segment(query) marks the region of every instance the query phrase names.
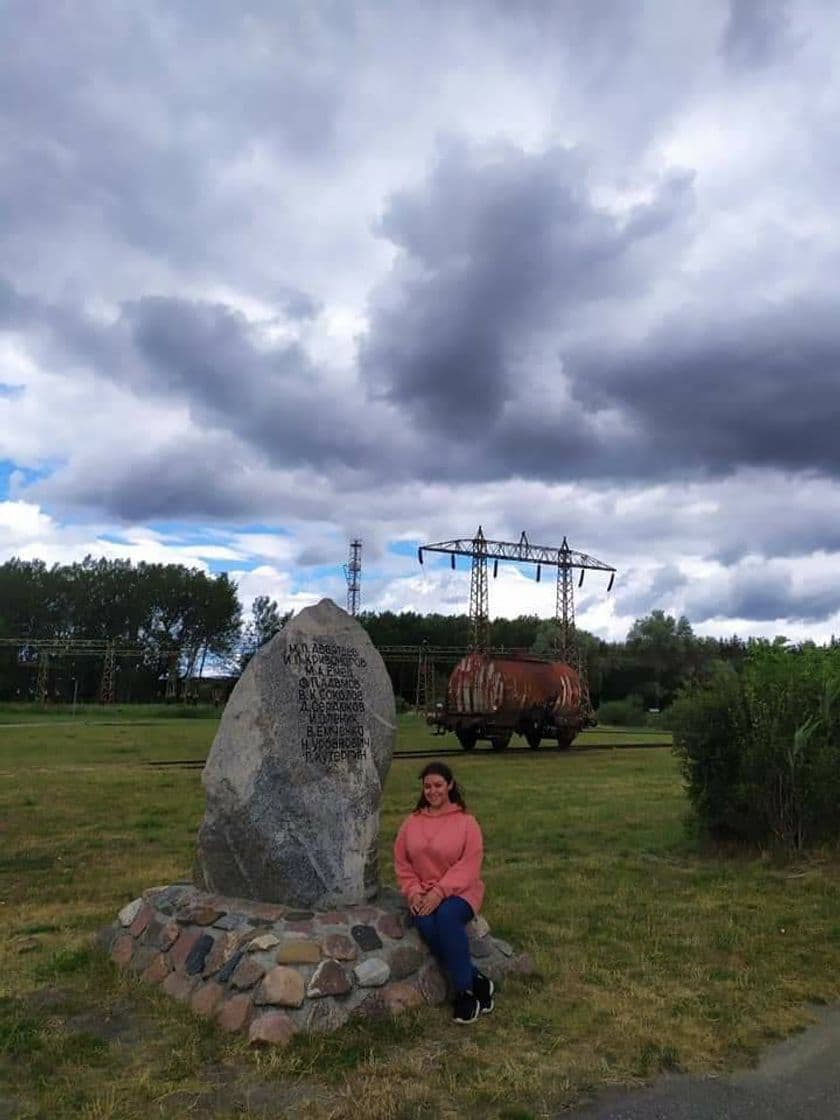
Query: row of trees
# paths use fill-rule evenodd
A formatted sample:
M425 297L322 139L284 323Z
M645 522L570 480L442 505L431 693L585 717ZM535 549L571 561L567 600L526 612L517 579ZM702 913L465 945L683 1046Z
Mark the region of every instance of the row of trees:
M0 566L0 638L25 639L21 645L0 647L0 697L21 699L34 694L34 668L38 663L39 647L26 643L49 640L69 648L84 642L112 643L118 650L136 649L136 656L119 658L121 697L141 700L154 699L172 668L172 651L178 651L177 675L186 679L201 674L208 659L229 661L242 642L242 615L235 584L225 573L209 577L204 571L174 564L153 564L89 557L80 563L48 566L41 561L10 560ZM67 692L87 700L97 694L102 674L102 660L70 654L53 670L49 694L63 696Z
M178 674L182 680L212 674L236 675L256 649L280 629L287 619L268 596L257 597L248 616L244 618L234 582L224 573L213 575L177 564L153 564L89 557L77 564L48 566L41 561L10 560L0 566L0 637L66 642L95 641L138 650L135 657L121 656L118 699L150 700L164 693L164 681L172 669L170 650L179 650ZM605 642L582 630L576 636L595 705L620 702L637 712L669 706L680 687L705 675L716 661L738 662L745 656L746 644L735 637L725 641L696 637L688 621L656 611L634 623L625 642ZM377 646L467 646L469 634L467 615L364 612L359 619ZM550 654L555 636L554 623L530 615L492 621L490 639L493 646ZM0 648L0 699L33 696L38 650L25 644ZM96 697L102 675L102 660L69 657L54 662L52 695ZM409 662L392 666L396 691L410 704L415 699L416 667ZM439 664L440 676L445 677L447 665Z
M606 642L581 629L575 634L594 706L620 702L633 718L650 709L661 709L670 705L680 688L691 681L705 677L716 662L738 662L745 657L748 644L736 637L722 640L696 636L685 616L677 619L658 610L634 623L624 642ZM359 617L377 646L396 645L415 646L426 640L430 646L465 646L468 640L469 622L467 615L453 616L385 612L381 614L364 613ZM490 625L491 646L529 650L540 655L550 655L555 639L555 623L533 616L521 616L515 619L496 619ZM411 666L405 666L396 673L396 687L410 703L416 678Z

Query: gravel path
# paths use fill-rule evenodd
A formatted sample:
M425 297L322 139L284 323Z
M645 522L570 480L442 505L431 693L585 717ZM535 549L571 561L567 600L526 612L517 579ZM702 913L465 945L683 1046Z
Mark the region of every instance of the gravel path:
M635 1092L608 1094L583 1110L562 1114L562 1120L835 1120L840 1117L840 1008L814 1010L819 1022L804 1031L768 1049L755 1069L717 1077L674 1076L665 1078L649 1089Z

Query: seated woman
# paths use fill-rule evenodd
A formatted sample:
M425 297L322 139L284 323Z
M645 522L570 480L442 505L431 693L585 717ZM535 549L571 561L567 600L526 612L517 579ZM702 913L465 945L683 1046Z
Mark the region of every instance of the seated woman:
M480 878L484 842L478 822L467 810L463 795L449 767L439 762L431 762L420 773L422 788L416 808L401 824L394 847L395 870L399 886L409 905L416 927L450 980L455 993L453 1015L455 1023L470 1023L494 1009L494 983L472 966L466 927L478 911L484 895L484 885Z

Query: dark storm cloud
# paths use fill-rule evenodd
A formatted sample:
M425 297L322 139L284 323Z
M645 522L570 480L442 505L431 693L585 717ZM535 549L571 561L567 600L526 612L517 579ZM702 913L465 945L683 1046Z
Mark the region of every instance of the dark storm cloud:
M360 370L371 390L404 407L426 428L472 433L498 421L506 404L517 396L517 374L527 362L533 334L549 330L559 343L574 326L574 315L595 304L604 304L645 285L645 254L650 244L684 217L691 204L690 179L677 176L666 181L652 203L639 206L622 222L592 204L586 162L575 153L560 148L535 157L516 150L488 151L453 143L444 152L424 189L391 197L379 229L400 251L392 274L373 298L371 329L360 348Z
M791 301L707 319L701 309L687 308L650 335L642 344L619 353L606 346L571 363L577 395L586 407L616 406L639 427L639 442L648 445L650 461L661 475L693 469L714 474L731 472L740 466L777 467L790 470L812 469L834 475L840 473L840 441L837 437L837 418L840 413L840 321L835 304L816 294L809 300Z
M37 318L38 310L38 301L23 295L14 288L11 283L0 276L0 327L10 331L21 331L27 327L31 321Z
M371 328L360 349L360 369L370 390L397 404L434 441L443 434L451 447L436 460L468 477L644 479L725 474L745 465L837 473L840 460L835 418L840 410L840 324L835 305L818 292L777 303L752 299L741 307L711 292L706 304L685 304L637 341L603 329L654 282L657 266L665 267L691 211L691 178L677 175L663 183L655 199L621 220L595 208L587 189L587 166L576 154L557 150L537 158L510 151L492 156L455 145L445 153L425 188L391 199L380 229L401 251L393 271L373 300ZM452 445L468 449L460 457Z
M616 611L621 615L638 617L648 613L654 609L671 609L671 605L680 601L689 582L685 574L672 564L665 564L654 571L652 578L646 579L644 575L632 569L622 572L615 590Z
M224 304L152 296L125 303L117 319L109 323L98 322L74 304L46 303L16 295L10 290L4 302L11 319L30 330L30 345L55 372L72 372L81 368L109 380L141 396L185 402L200 423L237 435L278 465L339 465L352 469L364 466L370 434L346 415L346 405L325 389L302 348L296 343L265 345L259 338L259 330L240 312Z
M729 0L729 14L722 38L722 48L724 56L732 65L753 67L760 66L773 62L785 48L791 45L788 36L789 25L787 0Z
M122 521L135 523L186 518L201 519L237 520L255 513L258 505L249 493L247 474L240 462L213 453L213 445L191 440L180 446L152 452L143 450L134 454L128 470L121 463L111 472L75 470L75 478L59 480L57 484L48 481L36 492L52 500L59 498L93 509L104 508Z
M840 588L835 586L818 588L796 585L790 572L768 570L767 565L754 565L739 569L721 579L705 581L686 596L686 607L693 622L700 623L717 618L749 619L766 622L784 619L793 622L818 622L840 611Z
M177 520L191 522L218 521L232 523L263 520L268 510L290 518L327 518L330 508L323 495L310 492L299 477L280 481L264 463L255 462L253 450L228 437L213 432L133 450L124 457L112 457L107 471L94 453L79 457L64 471L31 485L27 490L27 498L89 512L107 510L109 515L124 523Z
M293 288L282 288L278 293L278 301L288 317L294 320L304 320L316 318L323 309L323 304L304 291Z
M54 368L85 366L141 395L162 396L186 403L197 423L231 433L275 465L334 472L363 473L371 484L408 478L492 481L513 476L549 481L585 479L616 482L730 474L744 465L836 473L840 460L834 420L840 398L840 324L833 306L817 298L740 308L684 304L635 340L608 326L626 320L688 235L693 209L692 178L680 173L663 178L649 201L615 215L594 203L588 166L581 154L558 148L536 157L511 148L448 144L424 185L392 196L378 229L399 251L393 268L372 298L370 328L358 351L361 391L335 392L299 342L265 343L256 325L225 303L150 296L124 303L116 321L104 325L70 303L46 303L0 288L5 317L48 342ZM304 319L313 309L303 292L281 293Z
M498 518L549 542L568 529L572 544L627 566L615 589L620 612L695 604L691 620L732 615L813 619L837 606L829 592L806 594L784 574L747 571L749 555L787 556L840 546L837 439L840 334L835 307L836 15L816 0L715 0L685 4L623 0L470 4L195 2L51 5L14 0L5 6L0 81L0 325L14 338L0 383L3 418L24 428L11 453L42 463L67 455L54 476L20 488L20 495L131 521L199 518L372 523L365 540L436 524L436 539L473 529L448 520ZM694 585L677 565L684 557L722 559L736 574ZM296 560L315 564L331 550L307 539ZM61 418L67 437L54 423L56 394L80 411ZM26 382L12 401L2 384Z
M354 416L348 402L327 388L297 343L263 346L244 316L223 305L161 298L147 298L125 306L123 316L140 372L130 374L130 387L137 390L146 380L147 388L185 400L199 421L232 432L280 467L310 465L319 469L364 469L368 464L372 434L360 413Z
M0 74L0 214L0 252L7 268L46 285L73 273L94 284L90 270L119 262L117 271L154 268L156 261L181 269L228 269L233 254L239 271L248 271L240 247L260 240L253 226L255 204L282 206L286 187L282 178L243 205L250 163L277 157L296 170L316 166L326 172L337 151L341 53L353 40L353 18L289 9L281 15L262 5L116 4L93 0L83 6L13 2L4 6ZM41 265L32 259L32 245L40 245Z
M328 544L321 543L309 546L299 551L295 558L297 563L303 567L322 566L335 563L336 549L336 543L333 541Z

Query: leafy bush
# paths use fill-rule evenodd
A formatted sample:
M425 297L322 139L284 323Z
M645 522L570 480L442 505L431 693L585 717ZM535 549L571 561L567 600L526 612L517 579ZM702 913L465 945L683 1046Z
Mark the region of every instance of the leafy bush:
M632 695L622 700L610 700L602 702L597 713L599 723L618 726L646 726L646 715L641 697Z
M840 838L840 662L840 648L820 649L810 645L791 649L777 643L756 642L751 644L744 667L738 672L726 665L717 665L706 682L683 693L670 710L670 720L691 803L702 826L714 836L762 844L779 844L792 849Z
M711 679L705 687L697 687L680 695L669 711L675 751L680 758L690 800L699 819L710 832L719 836L744 832L746 807L740 788L741 749L740 744L742 685L734 669L720 664L713 672Z

